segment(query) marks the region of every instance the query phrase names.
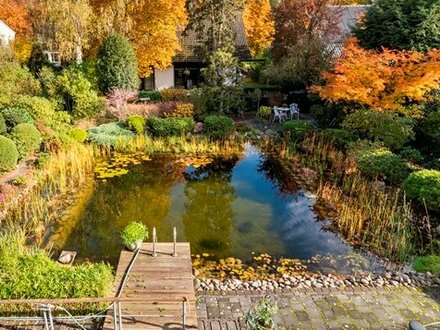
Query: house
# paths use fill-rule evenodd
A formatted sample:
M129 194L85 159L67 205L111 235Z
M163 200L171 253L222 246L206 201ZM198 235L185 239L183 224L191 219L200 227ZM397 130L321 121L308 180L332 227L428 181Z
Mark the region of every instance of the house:
M6 23L1 20L0 21L0 43L3 45L7 45L12 41L15 39L15 31L6 24Z
M197 39L195 31L188 31L186 35L181 35L180 39L182 50L174 57L172 65L168 68L164 70L154 69L153 74L149 77L143 79L143 89L157 89L159 90L173 87L190 89L194 87L198 87L202 80L201 69L207 65L196 51ZM236 15L236 18L234 26L236 55L240 61L247 61L252 59L249 49L246 36L244 24L241 13Z
M339 32L330 42L329 47L334 48L335 55L340 55L344 44L347 39L352 33L352 29L358 24L359 20L366 12L371 5L342 5L340 6L332 6L331 9L339 18L338 27Z

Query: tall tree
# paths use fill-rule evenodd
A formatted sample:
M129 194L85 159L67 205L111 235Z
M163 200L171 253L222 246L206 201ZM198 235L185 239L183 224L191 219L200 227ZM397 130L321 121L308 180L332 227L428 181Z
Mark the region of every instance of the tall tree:
M329 10L329 6L333 3L333 0L281 0L274 10L275 24L276 31L272 49L274 63L266 70L269 80L288 89L297 88L303 88L317 82L321 71L329 68L334 50L328 46L338 33L338 22L340 15L339 10Z
M239 14L243 8L244 0L187 0L187 10L189 14L189 20L187 30L193 29L198 37L197 50L206 60L219 49L227 50L233 54L235 46L235 38L234 25Z
M274 37L275 29L272 13L272 9L269 0L250 0L246 3L243 15L243 19L251 55L256 56L261 55L264 51L270 47Z
M14 52L21 61L24 61L30 56L33 33L31 22L31 19L28 8L23 0L3 0L0 9L0 19L10 26L16 33L16 37L13 43Z
M139 74L141 77L148 76L152 73L152 68L165 69L171 65L173 56L180 48L179 33L183 31L186 25L187 20L187 16L185 8L185 0L157 0L153 1L145 0L139 0L135 1L131 0L92 0L91 2L96 14L100 17L97 27L97 39L101 39L111 33L118 33L127 37L134 46L138 60Z
M415 117L419 115L417 107L413 107L424 100L429 92L440 89L440 50L433 50L425 54L413 51L393 51L385 49L380 52L373 50L366 50L360 47L356 38L351 38L345 46L342 57L337 60L332 70L323 73L325 84L321 86L313 86L311 90L318 93L323 99L333 102L344 102L358 104L374 108L380 111L387 111L400 112Z
M76 60L78 63L82 61L84 48L88 48L92 31L92 25L94 17L93 12L88 0L29 0L33 24L38 37L42 42L45 48L59 52L62 59L67 60Z
M363 47L371 49L379 49L383 47L391 49L426 51L433 48L440 48L440 1L436 0L376 0L367 12L361 25L355 29L355 34Z
M329 6L333 5L333 0L281 0L274 10L275 24L276 31L273 46L273 53L276 61L283 58L300 43L306 43L309 39L314 42L319 39L326 43L339 33L338 24L340 13L335 10L329 10Z

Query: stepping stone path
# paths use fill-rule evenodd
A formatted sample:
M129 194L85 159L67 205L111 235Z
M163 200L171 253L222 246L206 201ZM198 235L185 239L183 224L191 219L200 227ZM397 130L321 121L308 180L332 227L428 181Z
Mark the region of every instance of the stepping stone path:
M440 288L421 289L398 287L400 288L373 288L329 289L325 288L307 289L293 289L288 292L271 293L272 300L276 302L277 310L274 318L278 329L408 329L409 320L417 320L424 324L440 321ZM233 292L199 293L197 309L199 329L214 330L233 330L245 328L245 317L250 309L264 297L264 292L246 291Z

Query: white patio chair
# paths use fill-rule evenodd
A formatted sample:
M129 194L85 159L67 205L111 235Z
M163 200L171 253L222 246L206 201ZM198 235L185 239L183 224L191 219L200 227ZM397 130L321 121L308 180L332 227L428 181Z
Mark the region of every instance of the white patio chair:
M277 106L276 106L273 108L274 114L272 122L273 124L277 118L280 124L284 119L288 120L287 115L285 112L279 110Z
M294 116L296 116L296 119L299 119L299 107L297 103L292 103L292 105L291 103L289 107L290 109L290 119L293 119Z

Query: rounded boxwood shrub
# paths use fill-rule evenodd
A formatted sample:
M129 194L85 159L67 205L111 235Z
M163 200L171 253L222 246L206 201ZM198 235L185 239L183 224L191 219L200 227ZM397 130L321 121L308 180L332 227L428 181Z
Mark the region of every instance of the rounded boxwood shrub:
M90 141L101 146L110 147L114 147L118 141L128 140L135 137L134 133L124 128L124 124L117 122L112 123L104 124L90 129L88 131Z
M137 61L135 52L129 41L124 37L118 34L113 34L106 37L97 54L97 72L99 87L104 94L116 89L122 89L126 90L137 89L139 84Z
M87 131L81 128L73 128L68 131L68 135L78 142L82 143L88 138L88 134Z
M125 246L129 246L130 245L138 242L142 242L144 239L148 237L148 233L147 228L143 223L137 222L132 222L125 227L121 234L121 238Z
M0 134L5 133L7 130L7 128L5 120L2 114L0 112Z
M417 200L421 202L425 201L427 207L432 210L436 211L440 211L440 171L432 170L422 170L415 172L411 173L405 181L403 185L404 190L409 197Z
M31 115L25 108L21 107L8 107L1 110L1 114L3 115L6 125L9 129L19 124L26 123L32 124L33 123L33 119Z
M281 129L282 135L286 137L290 137L293 140L302 140L308 134L312 133L314 129L314 126L307 120L290 120L283 123Z
M126 122L129 129L135 132L139 135L143 134L145 130L145 119L141 116L133 115L133 116L128 117Z
M234 122L230 117L219 115L210 115L205 118L204 123L204 129L207 135L212 138L217 139L221 139L229 137L234 131L235 127Z
M41 135L37 128L32 124L26 123L22 123L24 124L19 124L12 129L10 134L12 139L15 141L19 155L20 160L21 159L27 156L31 153L38 149L41 143Z
M363 151L359 156L357 163L359 169L363 175L374 179L378 177L388 180L392 183L397 183L401 181L406 177L408 169L404 160L399 156L394 154L386 148L378 148L376 149L371 149Z
M163 118L153 117L148 120L148 124L151 134L158 137L177 136L190 132L194 132L193 131L195 127L195 121L191 118Z
M14 141L4 136L0 136L0 171L7 171L15 167L17 163L18 159L18 151L16 145Z

